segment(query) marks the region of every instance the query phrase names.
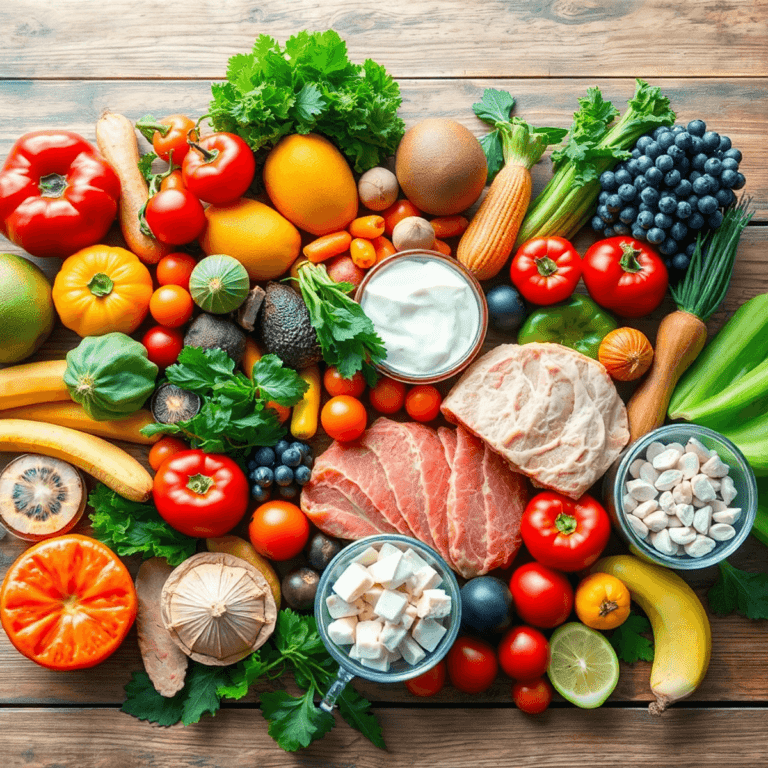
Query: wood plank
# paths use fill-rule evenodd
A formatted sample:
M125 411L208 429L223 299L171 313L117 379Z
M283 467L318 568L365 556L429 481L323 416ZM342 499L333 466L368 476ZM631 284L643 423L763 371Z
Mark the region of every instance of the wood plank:
M585 3L518 0L491 3L480 0L431 0L417 4L401 0L384 4L370 0L307 0L299 4L265 0L255 5L247 0L200 4L193 14L177 3L170 23L167 2L119 0L100 5L84 0L61 0L54 4L32 0L6 0L0 11L0 72L28 78L87 78L114 77L223 78L229 56L250 50L257 35L269 34L282 41L302 29L335 29L346 40L352 61L374 58L398 77L601 76L759 76L765 74L768 51L767 3L763 0L731 0L725 4L700 0L672 4L659 0Z
M764 709L675 709L657 720L641 709L603 710L551 709L534 719L512 708L485 709L396 709L378 710L388 750L381 751L341 721L324 738L296 753L283 753L267 734L266 725L257 711L226 710L191 727L158 728L113 710L0 709L4 765L10 768L58 768L71 765L88 768L118 765L122 768L143 768L165 764L180 768L229 768L235 764L266 768L402 768L420 766L495 768L566 768L587 763L596 768L644 766L678 768L735 768L764 765L767 746L768 711Z
M104 108L122 112L135 121L148 112L159 115L182 111L196 116L205 113L210 99L209 83L200 82L130 81L47 82L10 80L0 83L5 118L0 126L0 158L5 157L16 139L28 130L57 127L77 131L93 142L95 121ZM568 127L578 106L577 98L584 95L588 87L596 85L622 112L635 89L632 79L588 79L527 80L523 79L421 80L403 79L400 83L404 102L400 112L408 127L427 116L455 118L479 136L487 131L487 126L474 116L471 105L480 99L486 87L506 89L517 97L516 114L536 125ZM764 106L768 79L671 78L653 80L669 98L681 124L702 117L710 128L728 136L745 157L740 167L748 181L744 193L752 196L756 212L755 221L768 221L768 168L764 162L764 138L768 133L768 112ZM551 163L546 159L533 168L534 196L551 176ZM149 146L141 139L144 149Z

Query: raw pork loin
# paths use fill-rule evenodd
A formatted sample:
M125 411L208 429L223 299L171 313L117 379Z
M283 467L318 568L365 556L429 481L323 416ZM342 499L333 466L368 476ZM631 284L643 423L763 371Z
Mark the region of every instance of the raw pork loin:
M443 402L442 411L448 420L461 425L482 439L509 462L513 469L531 478L535 485L552 489L575 499L583 495L610 466L629 440L628 418L625 407L604 367L598 362L564 346L547 343L532 343L524 345L500 345L470 365Z

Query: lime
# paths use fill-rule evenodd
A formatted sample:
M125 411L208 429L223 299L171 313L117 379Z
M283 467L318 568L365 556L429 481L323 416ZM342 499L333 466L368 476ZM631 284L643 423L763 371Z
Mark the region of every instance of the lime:
M552 685L565 699L582 708L595 708L600 706L608 697L616 686L619 678L619 664L617 656L607 639L600 633L578 622L571 622L558 627L550 638L550 660L547 672Z

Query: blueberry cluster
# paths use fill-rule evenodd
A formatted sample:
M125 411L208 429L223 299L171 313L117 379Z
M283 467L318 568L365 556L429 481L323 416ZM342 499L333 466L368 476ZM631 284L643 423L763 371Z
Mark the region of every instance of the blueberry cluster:
M251 485L251 495L258 502L264 502L270 498L272 488L276 487L280 497L287 500L297 499L301 488L310 478L313 459L311 447L306 443L298 441L290 442L284 438L272 447L262 447L254 451L248 462L248 475Z
M730 138L708 130L703 120L693 120L686 126L661 127L639 138L631 153L632 157L600 175L601 190L596 216L592 220L592 228L607 237L627 235L655 246L669 267L678 272L686 271L694 250L697 231L718 228L724 219L722 210L735 200L734 191L744 187L745 177L737 170L743 154L732 146Z

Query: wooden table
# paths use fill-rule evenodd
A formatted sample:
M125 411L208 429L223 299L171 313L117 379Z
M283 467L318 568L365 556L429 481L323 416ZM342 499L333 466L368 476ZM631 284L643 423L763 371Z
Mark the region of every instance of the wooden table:
M195 3L152 0L57 0L5 0L0 7L0 154L3 158L16 138L30 129L53 127L72 129L93 140L95 119L105 107L137 119L149 111L158 116L178 111L196 115L206 112L210 81L223 78L229 55L246 51L261 32L284 40L298 30L334 28L346 39L354 62L370 57L385 65L401 84L406 124L431 115L455 118L480 135L485 129L470 110L487 86L507 89L517 97L517 113L534 124L566 127L588 85L596 85L623 111L637 75L662 86L682 122L701 117L743 151L748 194L752 195L757 214L742 240L734 278L724 305L710 324L713 332L748 298L768 289L768 167L764 146L768 132L768 3L764 0L731 0L727 2L640 0L574 2L517 0L404 0L202 1ZM713 652L709 675L695 695L656 720L647 713L649 664L622 665L620 684L602 710L583 711L558 701L542 716L530 719L511 705L510 682L501 676L486 694L465 696L448 686L434 699L418 700L400 688L356 683L374 701L389 749L382 753L344 723L301 754L281 753L267 734L255 694L192 727L158 728L118 712L130 673L141 668L134 630L114 657L95 669L66 674L48 672L17 654L0 632L0 758L4 766L222 766L303 766L310 768L437 766L441 768L472 766L755 766L768 764L768 639L764 624L735 615L712 618ZM766 570L766 549L751 537L731 562L747 570ZM60 357L77 342L75 335L59 327L33 361ZM24 546L9 535L0 542L0 577ZM690 574L690 580L702 598L716 577L716 568ZM549 176L547 159L534 169L536 192ZM637 326L652 332L661 313ZM593 236L584 232L576 243L583 248ZM42 262L50 277L57 263ZM20 251L4 241L2 249Z

